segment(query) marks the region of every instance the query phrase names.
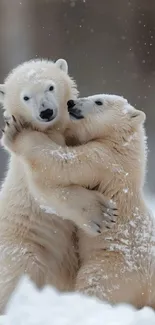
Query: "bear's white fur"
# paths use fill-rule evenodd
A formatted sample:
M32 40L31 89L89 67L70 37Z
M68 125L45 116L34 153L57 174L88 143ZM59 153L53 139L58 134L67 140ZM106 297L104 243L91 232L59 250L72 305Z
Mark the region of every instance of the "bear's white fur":
M50 199L51 207L46 206L44 196L37 198L37 190L33 187L27 167L22 157L16 155L16 148L13 153L11 146L13 133L9 129L7 134L3 134L2 143L12 153L7 174L0 195L0 310L2 311L10 295L21 275L26 272L38 286L49 284L55 285L60 290L72 289L78 265L78 260L74 243L74 226L69 220L74 221L89 232L98 233L102 224L102 220L110 216L104 216L108 203L100 193L75 186L70 183L68 187L60 188L61 180L56 166L50 166L50 172L56 175L54 182L49 182L50 178L46 173L43 164L39 178L37 178L35 160L31 161L33 178L38 182L45 184L45 193L50 186ZM66 102L71 98L76 98L78 93L75 82L69 77L67 64L65 60L60 59L55 64L51 61L39 60L27 62L17 67L6 79L4 85L0 85L0 95L8 125L12 115L23 118L26 124L31 123L35 129L42 132L43 138L55 141L58 147L65 145L64 132L70 120ZM20 141L23 148L26 144L24 136ZM21 125L17 125L14 131L18 132ZM47 157L43 144L42 154ZM89 215L89 207L93 208Z
M68 221L64 221L58 217L52 216L52 209L46 212L46 207L40 208L34 198L30 191L26 173L24 165L19 158L15 154L11 154L8 171L0 193L0 311L2 312L10 294L14 289L22 274L27 273L38 286L42 286L46 283L54 285L60 290L71 289L78 263L73 240L74 226ZM55 63L48 61L38 61L26 63L16 68L7 78L4 85L0 85L0 95L5 109L4 113L7 118L12 114L24 116L26 120L32 121L32 114L21 97L24 88L30 93L32 82L37 88L37 80L44 80L47 85L50 81L56 84L59 95L51 100L55 107L55 103L57 100L57 107L62 105L62 110L68 98L72 95L76 97L77 93L75 84L68 76L64 66L64 71L59 68L60 60ZM43 130L50 126L52 122L47 124L33 118L36 127ZM65 140L61 137L57 139L62 145Z
M24 158L29 169L33 170L33 164L35 161L35 179L32 174L33 181L37 184L44 165L44 175L47 174L49 181L53 182L53 175L50 169L54 165L60 177L62 186L67 186L71 183L97 189L108 198L114 200L118 207L119 216L113 229L109 230L103 229L102 234L94 238L87 236L83 231L79 231L79 250L81 261L81 266L76 281L76 290L105 299L113 303L118 302L127 302L139 307L146 305L155 306L154 286L155 282L154 227L154 222L145 204L143 192L147 156L144 127L145 114L129 105L127 101L119 96L97 95L75 101L75 110L81 110L85 117L82 121L74 122L74 132L73 137L77 137L78 141L85 144L75 147L61 147L54 143L49 143L48 137L39 132L20 129L20 133L16 131L16 137L12 137L12 147L18 154ZM69 131L69 138L73 134ZM40 149L44 147L44 153Z
M73 110L81 110L81 114L87 117L80 122L80 128L81 132L77 134L78 139L81 143L90 141L87 146L92 144L97 156L93 160L92 164L94 169L96 159L96 164L95 171L102 169L102 177L98 183L98 190L108 198L116 202L119 216L113 229L108 231L103 230L102 235L96 238L90 238L79 230L79 252L81 259L81 267L78 273L76 284L76 289L99 298L107 300L112 303L127 302L139 307L147 305L151 306L155 309L155 296L154 292L155 276L155 243L154 239L155 233L153 217L146 206L143 191L145 177L147 154L147 147L144 127L145 113L135 109L124 99L117 96L101 95L95 95L87 98L77 99L74 103ZM83 162L83 169L87 166ZM90 188L93 186L89 184Z

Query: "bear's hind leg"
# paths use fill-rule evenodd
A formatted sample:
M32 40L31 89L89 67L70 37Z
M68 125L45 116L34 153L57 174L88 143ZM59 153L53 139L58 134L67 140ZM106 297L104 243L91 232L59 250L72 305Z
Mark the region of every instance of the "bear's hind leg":
M128 265L125 261L124 257L118 252L108 252L101 250L98 254L94 254L93 258L90 259L82 265L78 273L76 281L76 291L82 292L91 296L95 296L100 299L106 301L113 304L116 303L128 303L133 305L138 308L143 307L146 295L144 291L144 287L140 279L137 269L131 270L130 271Z

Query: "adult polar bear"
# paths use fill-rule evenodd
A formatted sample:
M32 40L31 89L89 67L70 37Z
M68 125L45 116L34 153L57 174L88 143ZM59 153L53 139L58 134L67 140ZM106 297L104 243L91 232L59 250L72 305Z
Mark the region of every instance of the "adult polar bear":
M19 157L12 152L7 175L0 194L0 310L2 311L11 293L20 277L24 273L28 273L34 282L39 286L47 284L55 285L59 290L72 290L78 265L78 261L73 239L74 226L70 221L64 220L60 217L53 214L55 210L52 209L45 211L44 199L42 197L41 208L38 204L34 195L24 162L21 157ZM70 78L67 72L67 62L61 59L55 63L44 60L30 61L16 68L7 78L4 85L0 85L0 93L3 103L6 117L10 118L11 115L22 116L26 122L31 122L36 130L40 131L47 134L49 140L51 139L59 145L65 145L64 132L69 123L71 126L67 106L67 102L71 97L76 98L77 94L77 90L75 82ZM113 210L110 210L105 217L104 213L109 206L106 199L99 193L94 191L90 191L79 186L71 186L60 188L61 181L57 170L51 165L51 170L55 176L52 187L50 182L51 195L50 200L51 204L56 208L58 214L65 219L72 220L81 227L92 233L98 234L102 225L102 220L112 218ZM44 169L42 164L42 170L40 175L48 188L50 178L44 176ZM9 138L3 138L3 143L7 145ZM33 175L35 178L35 161L33 161Z
M51 166L57 166L57 171L61 177L61 183L67 185L66 182L75 184L79 183L90 188L96 187L109 198L114 199L117 203L119 215L115 226L110 230L104 230L100 236L92 238L83 233L79 232L79 249L81 260L81 266L76 281L76 289L112 302L127 302L139 307L149 305L155 308L155 295L154 291L155 281L154 222L148 211L143 198L143 188L146 165L146 148L144 128L145 114L135 109L124 99L118 96L96 95L72 102L74 106L69 113L86 115L84 119L79 122L75 122L74 133L79 141L84 144L73 148L69 147L60 147L49 141L48 137L32 129L25 130L19 121L12 121L11 125L7 127L5 137L9 139L8 143L10 150L23 157L27 164L30 172L32 168L32 161L35 161L36 171L35 179L31 172L31 176L35 183L39 177L42 166L46 167L45 173L51 182L53 181ZM45 186L40 186L38 190L41 195ZM67 173L67 177L63 178L63 169ZM59 149L59 157L55 154ZM45 151L47 156L43 157Z

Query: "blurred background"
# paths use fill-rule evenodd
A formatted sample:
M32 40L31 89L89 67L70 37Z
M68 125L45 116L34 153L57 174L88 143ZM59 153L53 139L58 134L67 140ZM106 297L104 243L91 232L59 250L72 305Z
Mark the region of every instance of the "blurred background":
M113 93L123 95L134 105L138 108L144 110L147 116L146 128L148 139L149 152L147 182L146 185L154 195L155 189L155 174L154 170L155 152L155 147L154 143L155 139L155 0L43 0L0 0L0 83L2 83L5 77L12 68L24 61L34 58L44 57L45 58L57 59L61 57L66 59L69 64L69 73L76 79L81 95L85 95L102 92ZM4 178L4 173L7 167L7 154L0 148L0 180ZM2 112L0 112L0 126L3 126Z

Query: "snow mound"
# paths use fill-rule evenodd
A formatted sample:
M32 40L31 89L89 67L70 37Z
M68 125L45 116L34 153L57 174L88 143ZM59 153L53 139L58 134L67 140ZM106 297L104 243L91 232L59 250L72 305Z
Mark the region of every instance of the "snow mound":
M8 304L5 315L0 317L0 325L155 325L155 313L150 307L146 307L141 310L137 310L128 305L118 305L113 307L109 304L103 303L94 298L87 297L77 293L60 293L51 287L47 287L39 291L27 277L23 277Z

